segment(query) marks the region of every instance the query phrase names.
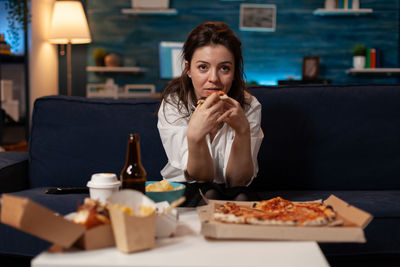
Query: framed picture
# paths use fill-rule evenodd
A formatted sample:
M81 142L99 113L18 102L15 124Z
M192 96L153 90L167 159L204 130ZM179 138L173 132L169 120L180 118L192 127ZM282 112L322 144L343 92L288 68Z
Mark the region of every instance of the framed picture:
M316 80L318 79L319 65L319 57L303 57L302 77L302 80Z
M275 31L276 25L276 5L268 4L240 4L240 30L249 31L256 31L271 32Z
M182 52L183 42L161 42L159 45L159 53L160 75L161 79L168 79L178 77L181 75L184 68L184 62L182 58Z

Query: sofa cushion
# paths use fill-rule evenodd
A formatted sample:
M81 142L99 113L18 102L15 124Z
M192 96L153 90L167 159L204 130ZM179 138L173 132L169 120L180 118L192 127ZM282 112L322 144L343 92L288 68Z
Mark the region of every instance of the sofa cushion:
M259 152L259 177L254 181L258 189L309 190L375 190L400 189L400 152L399 134L400 130L400 87L396 85L385 85L363 86L355 86L257 87L249 89L262 104L262 120L261 125L265 136Z
M120 100L106 99L92 99L77 97L52 96L38 99L35 103L32 122L29 153L30 159L30 179L32 187L51 186L85 186L93 173L106 172L119 174L125 162L128 133L139 133L142 159L142 163L147 172L148 180L157 180L161 178L160 171L167 162L156 125L157 121L156 113L159 106L159 99L125 99Z
M29 188L28 172L28 153L24 152L12 152L0 152L0 193L4 193L17 191L22 190Z
M4 224L0 223L0 253L9 254L13 254L31 256L35 256L44 250L48 248L51 244L48 242L26 233ZM19 196L28 198L50 209L56 213L64 215L76 211L78 204L83 202L83 199L89 195L85 194L52 195L49 195L44 193L47 188L36 188L13 193L11 195Z

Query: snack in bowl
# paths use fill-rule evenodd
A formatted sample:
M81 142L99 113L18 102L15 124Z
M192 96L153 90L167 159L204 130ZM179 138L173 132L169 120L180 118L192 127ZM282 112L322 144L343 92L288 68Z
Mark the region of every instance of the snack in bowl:
M146 185L146 192L160 192L165 191L178 190L183 188L183 185L181 185L177 187L172 186L169 182L168 180L164 179L159 182L150 183Z
M110 224L110 220L109 213L105 206L100 203L100 202L90 198L84 198L84 205L79 205L77 212L72 219L73 222L82 225L86 227L86 229L90 229L100 225L106 224Z
M161 180L163 181L147 181L146 184L146 196L147 196L151 199L156 202L169 201L167 202L171 203L175 200L179 199L184 194L185 190L185 185L180 183L174 182L170 182L166 180Z
M264 200L256 203L251 207L237 204L232 202L228 202L224 204L216 205L215 208L213 218L217 221L228 223L250 224L282 226L311 226L340 225L342 221L336 220L336 213L333 208L322 203L316 202L307 202L297 203L286 200L280 197L277 197L269 200Z

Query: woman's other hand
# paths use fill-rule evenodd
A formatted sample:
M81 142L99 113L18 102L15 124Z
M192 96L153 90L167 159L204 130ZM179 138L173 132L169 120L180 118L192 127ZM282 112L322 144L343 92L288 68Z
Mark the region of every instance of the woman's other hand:
M217 94L218 93L213 93L202 103L198 105L192 115L188 125L187 133L187 137L192 140L197 142L203 140L207 134L211 133L215 129L217 128L220 121L217 119L223 114L224 110L224 104Z
M229 97L222 101L223 103L223 108L224 112L223 113L217 120L217 122L224 122L228 124L229 126L235 130L236 134L248 134L250 131L250 126L246 116L245 115L244 111L240 105L237 101Z

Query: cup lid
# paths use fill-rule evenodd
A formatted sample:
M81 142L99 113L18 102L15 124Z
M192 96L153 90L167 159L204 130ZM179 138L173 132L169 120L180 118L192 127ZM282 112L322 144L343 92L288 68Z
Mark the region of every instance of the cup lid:
M88 187L97 188L103 188L116 187L120 185L121 183L117 178L117 176L115 174L111 173L96 173L91 176L91 179L87 184Z

